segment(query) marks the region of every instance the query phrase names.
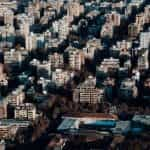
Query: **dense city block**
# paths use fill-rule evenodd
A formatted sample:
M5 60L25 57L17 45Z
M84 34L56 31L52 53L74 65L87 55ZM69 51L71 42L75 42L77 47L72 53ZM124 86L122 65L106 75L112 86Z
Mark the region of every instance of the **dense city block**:
M0 0L0 150L87 150L150 150L150 0Z

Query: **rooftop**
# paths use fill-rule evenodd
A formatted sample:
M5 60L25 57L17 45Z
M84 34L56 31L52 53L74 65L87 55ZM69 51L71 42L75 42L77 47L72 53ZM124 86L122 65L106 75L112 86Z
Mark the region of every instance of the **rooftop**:
M132 120L132 121L142 123L142 124L150 126L150 115L135 115Z
M95 119L93 118L98 119L112 119L116 120L119 118L115 115L111 114L97 113L68 113L70 114L66 114L62 117L67 118L67 117L70 118L92 118Z

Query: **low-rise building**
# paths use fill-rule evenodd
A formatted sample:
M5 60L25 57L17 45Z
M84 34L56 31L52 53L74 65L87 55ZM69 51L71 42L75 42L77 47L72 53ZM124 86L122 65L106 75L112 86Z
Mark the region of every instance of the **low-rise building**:
M89 129L90 128L92 130L96 130L96 127L101 127L102 130L102 127L109 127L107 126L111 127L115 126L115 123L117 119L118 121L118 117L115 115L111 114L95 113L74 113L76 114L72 113L74 114L65 114L62 118L64 119L58 128L58 131L66 131L73 130L75 134L76 133L78 129L79 130L84 129L85 131Z

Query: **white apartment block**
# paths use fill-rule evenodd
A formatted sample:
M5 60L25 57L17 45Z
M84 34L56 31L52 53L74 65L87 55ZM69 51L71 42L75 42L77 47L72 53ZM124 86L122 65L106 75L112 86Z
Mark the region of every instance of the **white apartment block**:
M146 49L148 49L150 45L150 31L146 32L141 32L140 37L140 47Z
M91 103L93 104L98 103L102 100L104 92L102 89L100 89L96 88L96 79L90 76L85 82L80 84L75 90L74 88L73 97L73 101L76 102L87 103Z
M3 16L4 18L4 23L5 25L8 24L13 26L14 16L14 12L10 9L9 9L6 7L4 7L0 6L0 16Z
M40 77L44 76L45 77L50 77L51 73L51 63L48 61L43 61L43 62L37 65L37 75Z
M144 70L149 68L148 54L150 52L147 50L146 49L142 55L138 57L138 69L140 70Z
M119 26L121 22L121 15L119 13L115 12L110 12L112 13L106 14L106 20L107 22L111 22L114 26Z
M5 51L4 54L4 63L7 64L19 63L21 66L22 61L27 57L28 53L27 51L24 51L24 49L20 50L11 49L10 51Z
M101 49L102 48L101 41L102 40L98 39L95 38L90 40L86 43L86 47L84 48L83 49L83 50L85 57L92 59L93 59L96 51Z
M36 35L33 33L31 33L25 37L25 48L30 51L34 49L36 49Z
M84 12L84 6L77 2L71 2L71 0L68 4L67 10L67 14L70 21L74 21L73 20L74 17L78 17L80 14Z
M4 26L0 26L0 35L3 37L1 38L6 38L6 37L14 35L15 31L14 27L8 24Z
M110 58L108 59L104 59L100 65L100 66L97 67L97 71L103 72L106 73L110 71L114 71L118 69L119 69L120 65L119 59Z
M6 100L9 102L7 103L13 106L17 106L23 103L23 102L25 98L25 93L23 92L24 86L19 86L16 90L12 91L13 92L9 94L6 98Z
M107 37L112 38L114 33L114 27L112 23L108 23L106 22L102 27L102 29L100 33L101 37Z
M21 119L34 120L36 117L36 108L33 104L29 103L25 103L23 104L22 104L16 107L15 110L15 118L18 119L23 120Z
M70 68L74 69L75 70L81 70L82 66L83 64L84 66L85 61L83 51L77 50L79 49L72 48L68 48L69 58L69 64Z
M56 52L53 54L51 54L48 56L49 60L50 64L51 62L51 68L55 69L58 68L62 68L64 65L64 60L63 55Z
M53 24L52 24L54 32L57 32L59 34L59 38L64 39L66 38L69 33L70 28L69 27L70 24L68 19L67 16L64 16L63 18L57 21L53 22Z
M73 76L73 73L67 72L69 71L64 71L61 69L56 69L52 74L52 81L58 86L62 86L68 82Z
M26 34L25 40L25 44L26 50L30 50L28 51L34 50L38 48L40 49L45 47L45 42L44 35L42 34L36 34L31 32L31 34L30 32L27 36Z

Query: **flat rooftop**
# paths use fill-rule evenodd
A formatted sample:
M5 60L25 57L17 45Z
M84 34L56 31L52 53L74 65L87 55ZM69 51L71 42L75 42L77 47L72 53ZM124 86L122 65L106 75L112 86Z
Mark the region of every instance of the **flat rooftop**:
M112 119L117 120L118 118L116 115L112 114L97 113L68 113L70 114L66 114L62 117L65 118L69 117L72 118L92 118L95 119L93 118L98 119Z

